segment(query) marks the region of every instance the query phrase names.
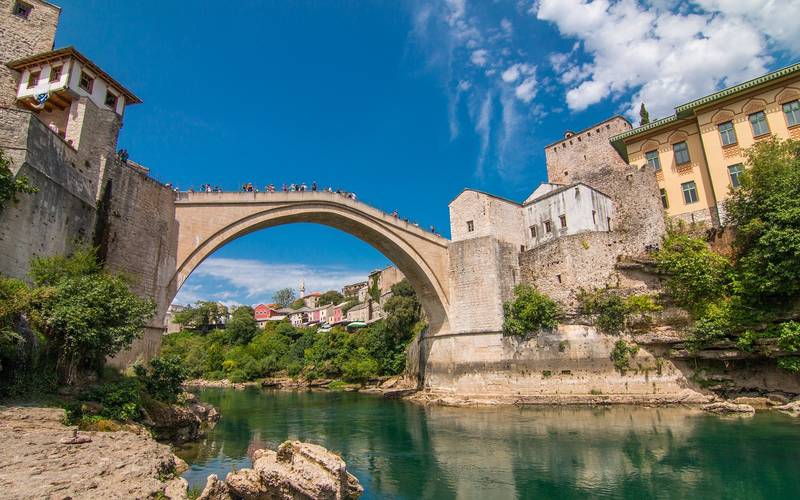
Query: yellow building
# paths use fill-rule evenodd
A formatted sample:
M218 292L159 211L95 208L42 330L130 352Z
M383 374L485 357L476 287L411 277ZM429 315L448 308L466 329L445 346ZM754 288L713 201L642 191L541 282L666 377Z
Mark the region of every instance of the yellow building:
M616 135L610 138L612 144L628 163L640 167L648 164L655 169L663 205L668 216L692 222L716 224L724 223L724 208L722 203L739 183L738 177L744 168L743 151L757 141L772 137L800 139L800 63L798 63L679 106L674 115Z

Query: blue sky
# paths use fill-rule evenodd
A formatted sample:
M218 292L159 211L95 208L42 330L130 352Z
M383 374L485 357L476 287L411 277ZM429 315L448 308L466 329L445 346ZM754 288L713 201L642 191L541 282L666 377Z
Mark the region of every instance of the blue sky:
M324 1L320 0L216 2L60 0L63 11L56 46L74 45L145 101L127 110L120 142L133 159L150 167L154 178L186 188L206 183L236 190L244 181L259 185L314 181L355 192L362 200L448 234L448 203L465 187L472 187L521 201L545 178L543 146L560 138L566 129L581 129L617 113L633 119L640 103L645 101L653 118L671 113L672 106L796 61L800 52L800 0L593 1L553 0ZM384 256L353 237L322 226L303 224L268 229L234 241L217 252L192 275L176 300L183 303L201 299L250 304L269 300L273 290L305 280L308 290L336 288L388 263Z

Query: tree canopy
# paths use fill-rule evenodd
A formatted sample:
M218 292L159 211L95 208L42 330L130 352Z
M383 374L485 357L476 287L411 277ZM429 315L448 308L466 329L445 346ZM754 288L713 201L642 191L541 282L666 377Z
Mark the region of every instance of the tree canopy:
M272 299L274 303L279 304L283 307L288 307L295 299L295 294L292 289L287 287L277 290L273 295Z

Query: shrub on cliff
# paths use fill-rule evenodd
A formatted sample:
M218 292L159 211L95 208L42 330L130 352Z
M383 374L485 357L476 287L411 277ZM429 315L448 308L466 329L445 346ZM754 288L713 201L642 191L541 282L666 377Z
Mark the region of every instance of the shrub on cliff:
M747 150L747 168L741 177L741 184L725 203L727 222L737 227L734 245L736 265L742 286L740 292L752 303L760 304L781 303L800 294L800 141L792 140L783 141L774 139L757 143Z
M30 194L38 192L38 189L32 185L27 177L23 175L19 175L15 177L11 169L11 159L6 156L4 151L0 148L0 212L6 207L9 201L16 203L18 201L17 194L22 193L26 193Z
M606 288L590 291L581 289L578 294L579 311L583 314L593 316L595 324L599 329L605 333L617 335L621 333L630 326L648 326L652 321L652 314L661 310L661 306L655 302L652 296L644 294L623 297L616 292Z
M629 368L632 361L639 350L639 346L634 343L630 343L621 339L615 343L610 355L610 357L616 369L623 372Z
M178 356L163 356L152 358L149 364L149 368L141 365L134 365L134 371L137 379L147 393L154 398L162 402L173 403L177 400L177 396L182 392L181 384L186 380L186 373Z
M515 299L503 304L504 317L503 326L503 335L523 337L531 333L537 332L542 329L552 329L558 325L559 311L557 303L546 295L527 285L519 285L514 289Z
M61 382L67 384L74 384L79 369L100 369L104 364L106 358L128 347L141 333L146 323L155 312L155 304L150 300L142 299L131 291L127 282L121 277L103 271L98 264L93 249L84 249L76 252L70 257L57 257L34 259L30 269L36 287L33 293L31 312L33 323L46 337L48 350L54 358Z

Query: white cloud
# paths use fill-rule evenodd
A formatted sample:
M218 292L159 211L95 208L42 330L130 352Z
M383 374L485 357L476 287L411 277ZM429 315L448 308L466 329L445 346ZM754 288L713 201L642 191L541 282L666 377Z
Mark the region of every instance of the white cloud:
M515 89L515 94L517 98L521 100L527 104L531 102L534 98L536 96L537 90L536 86L537 82L535 77L528 77L519 85Z
M574 111L580 111L603 100L630 94L625 111L633 119L641 102L645 102L653 117L670 115L673 107L683 101L712 92L725 85L734 84L766 72L771 59L768 49L772 46L789 50L800 50L800 31L795 26L800 14L800 0L696 0L692 4L683 3L675 10L675 3L668 1L643 4L633 0L539 0L532 10L538 19L554 23L562 35L578 40L572 50L585 56L580 58L571 53L550 55L550 64L567 86L566 103Z
M516 81L520 76L519 65L515 64L510 67L501 74L502 80L508 83L512 83Z
M236 298L269 301L276 290L288 287L296 291L301 280L305 282L306 292L317 291L338 290L344 285L364 280L370 270L358 270L329 266L311 266L304 264L275 264L249 259L218 258L212 257L203 262L193 273L176 298L175 303L190 303L200 300L213 300L234 303Z
M472 52L470 59L473 64L480 67L486 66L488 59L488 51L485 49L479 49Z
M500 22L501 29L508 35L511 35L513 32L513 26L511 22L511 21L506 18L503 18Z

